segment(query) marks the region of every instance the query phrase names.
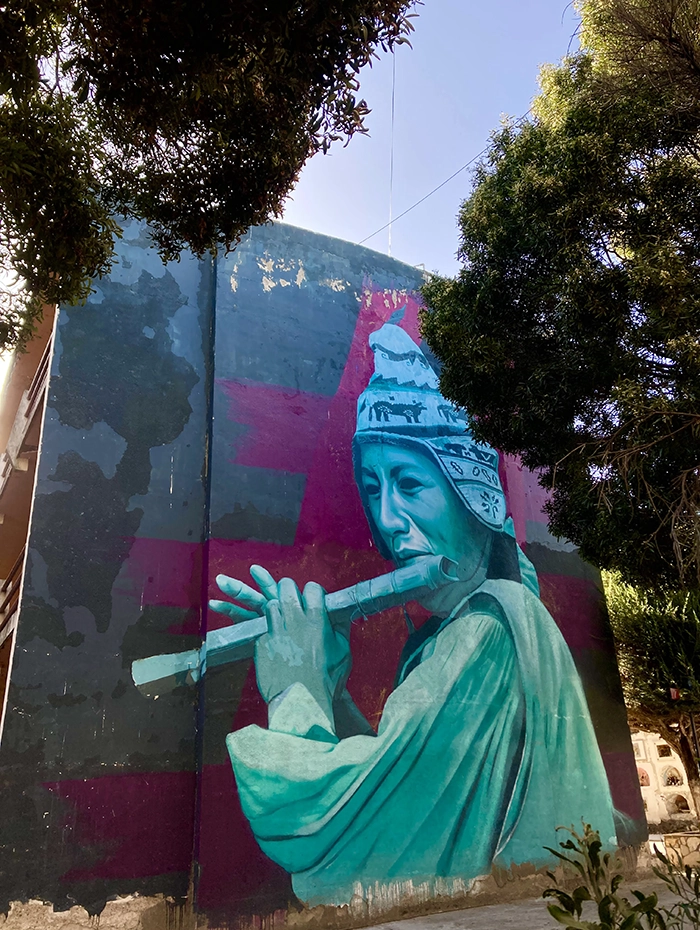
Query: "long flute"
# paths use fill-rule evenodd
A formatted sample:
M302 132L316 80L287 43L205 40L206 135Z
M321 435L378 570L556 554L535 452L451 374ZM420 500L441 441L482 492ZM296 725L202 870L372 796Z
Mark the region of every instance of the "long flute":
M353 620L374 615L388 608L401 605L458 580L457 563L443 556L426 556L415 559L410 565L326 595L325 603L332 625L341 625ZM206 669L249 657L252 653L249 645L269 630L266 616L259 616L242 622L209 632L200 649L155 656L137 660L132 663L132 677L136 685L142 688L156 682L174 687L178 684L197 681Z

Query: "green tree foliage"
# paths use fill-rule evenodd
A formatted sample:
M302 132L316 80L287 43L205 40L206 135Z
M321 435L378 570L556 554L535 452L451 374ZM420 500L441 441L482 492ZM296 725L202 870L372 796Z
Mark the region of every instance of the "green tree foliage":
M475 434L541 471L543 484L553 490L548 514L553 532L576 543L585 559L618 571L635 584L700 583L700 56L700 0L593 0L583 5L582 51L541 72L541 92L528 119L505 125L495 134L460 213L462 270L455 280L432 279L425 288L424 334L443 364L442 391L468 411Z
M611 90L616 91L623 84L631 84L640 81L672 95L681 108L695 108L700 94L700 46L697 41L700 30L700 5L693 0L588 0L582 0L583 20L582 38L584 46L594 53L599 74L608 75L614 80Z
M0 305L0 348L22 342L42 301L80 301L89 293L91 278L109 270L117 226L114 215L147 219L163 258L174 258L185 245L200 254L220 244L230 248L250 226L276 216L307 158L338 140L363 131L367 105L357 97L359 70L378 53L408 39L413 0L280 0L276 2L187 0L8 0L0 9L0 261L27 283L21 294L6 283Z
M624 583L618 573L603 572L603 578L611 623L616 642L619 666L628 717L632 727L659 733L678 753L684 765L697 810L700 810L700 783L695 755L690 714L700 714L700 593L678 590L644 591ZM677 689L679 697L675 700L671 688Z

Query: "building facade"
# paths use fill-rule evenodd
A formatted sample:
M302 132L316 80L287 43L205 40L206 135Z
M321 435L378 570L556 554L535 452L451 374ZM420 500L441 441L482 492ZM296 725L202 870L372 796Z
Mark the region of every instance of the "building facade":
M0 401L0 530L0 731L18 611L20 590L23 573L41 427L52 347L54 310L47 307L25 352L15 354L10 363Z
M680 758L670 745L663 740L659 734L637 731L632 734L632 741L637 767L644 808L648 823L655 824L670 821L690 821L697 818L694 802L687 784L687 776Z
M598 576L570 547L548 535L537 477L470 437L463 414L439 393L438 366L419 336L421 271L366 249L282 225L254 229L230 256L163 265L140 226L131 225L119 246L119 260L84 307L63 308L58 316L42 432L23 441L40 447L23 583L12 621L15 639L0 749L0 895L3 904L36 898L63 909L76 903L94 914L120 894L180 901L202 926L354 925L479 900L518 879L525 894L545 883L559 824L593 822L607 847L640 844L646 835L638 778ZM20 550L7 556L6 579Z

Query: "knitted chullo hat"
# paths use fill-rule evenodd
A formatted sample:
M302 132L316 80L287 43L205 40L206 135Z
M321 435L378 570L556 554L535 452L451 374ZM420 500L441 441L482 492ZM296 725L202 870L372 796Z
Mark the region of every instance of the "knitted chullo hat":
M506 503L498 471L498 453L490 446L476 442L468 431L464 414L440 394L437 377L418 345L398 326L388 323L368 337L374 353L375 371L358 401L357 424L353 445L357 482L375 539L381 552L386 548L373 524L359 477L360 448L366 442L381 442L416 447L435 461L467 508L479 521L495 531L503 531L506 518Z

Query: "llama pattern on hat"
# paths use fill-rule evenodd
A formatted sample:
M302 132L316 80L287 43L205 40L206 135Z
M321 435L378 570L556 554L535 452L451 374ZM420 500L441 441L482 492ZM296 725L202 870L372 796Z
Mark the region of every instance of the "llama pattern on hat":
M397 325L388 322L369 336L369 344L374 354L375 369L364 392L359 396L355 442L382 441L419 445L436 461L465 505L479 520L495 530L503 530L506 518L506 503L498 471L499 455L492 447L475 441L469 431L465 412L453 404L440 393L438 377L420 348L406 332Z

